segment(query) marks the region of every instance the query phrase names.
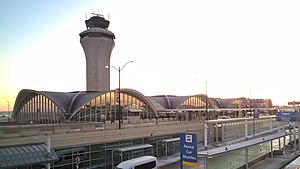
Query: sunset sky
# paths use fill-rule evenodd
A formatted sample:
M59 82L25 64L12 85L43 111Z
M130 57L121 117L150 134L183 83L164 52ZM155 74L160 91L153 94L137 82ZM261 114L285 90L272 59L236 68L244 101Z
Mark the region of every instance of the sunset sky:
M84 21L90 17L92 12L102 14L112 22L108 29L116 35L115 44L111 57L111 64L117 67L122 66L128 61L133 60L121 73L121 88L132 88L148 96L165 94L174 95L184 95L205 94L205 80L208 84L208 96L218 98L229 98L246 97L268 99L272 99L274 105L285 105L289 101L300 101L299 79L300 41L300 0L285 1L271 0L211 0L207 1L199 0L91 0L0 0L0 7L0 111L7 111L9 101L11 111L17 95L21 89L30 89L42 91L68 92L86 90L85 75L85 57L80 42L79 33L86 29ZM111 89L118 88L118 72L111 68Z

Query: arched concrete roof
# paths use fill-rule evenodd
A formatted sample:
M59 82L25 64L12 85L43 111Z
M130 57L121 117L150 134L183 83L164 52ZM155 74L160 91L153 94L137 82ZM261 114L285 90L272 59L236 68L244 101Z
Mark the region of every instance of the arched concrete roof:
M205 101L207 97L208 104L212 106L214 108L218 107L216 106L215 106L214 102L208 97L207 96L203 94L197 94L199 95L185 96L165 95L161 95L148 97L151 98L153 100L155 100L161 106L165 109L176 109L186 100L192 97L198 96L199 97L200 97Z
M63 114L66 119L70 119L80 108L90 100L91 100L99 96L109 92L115 91L116 90L106 91L108 92L92 91L88 91L66 92L57 92L41 91L37 91L28 89L24 89L19 92L14 106L13 115L14 118L15 114L24 104L37 95L42 95L44 96L53 102L59 109ZM158 115L157 110L157 108L160 109L160 106L154 101L149 99L145 96L139 92L131 89L121 89L121 92L132 96L137 98L137 99L141 100L150 107L155 114Z
M171 105L168 95L156 95L158 96L153 96L147 97L151 100L158 110L163 111L167 109L171 109Z
M59 109L67 120L69 119L77 113L79 109L83 106L89 101L97 97L106 93L116 91L112 90L103 92L99 91L87 91L65 92L56 92L42 91L38 91L27 89L22 89L19 93L15 102L12 116L14 117L21 107L31 99L37 95L43 95L54 103ZM207 98L208 104L212 106L209 108L227 108L236 100L248 100L245 98L231 98L227 99L215 98L210 98L203 94L188 96L162 95L148 97L137 91L132 89L126 89L121 89L121 93L127 94L132 96L142 101L151 108L151 109L158 117L158 112L163 112L169 109L176 109L186 100L194 96L201 97L204 102ZM252 108L259 107L265 103L263 99L253 99L253 101L257 100L257 101ZM268 105L272 106L272 102L268 100Z
M69 112L68 119L69 119L84 105L89 101L95 98L96 97L106 93L107 92L93 91L79 91L81 92L77 92L77 93L72 99L72 100L69 105L68 108L70 110ZM110 92L109 90L108 92Z
M220 107L218 108L225 108L223 109L230 108L233 103L238 100L242 103L240 103L241 108L243 108L248 107L250 103L249 98L241 97L239 98L228 98L224 99L218 98L210 99L213 100L214 100L220 104ZM261 108L266 106L268 107L272 107L272 101L268 99L264 100L265 99L251 99L251 107L254 108Z
M222 106L220 102L219 103L218 99L212 98L210 98L211 101L216 108L222 108Z
M109 92L116 91L114 90L109 90L111 91L103 92L87 92L83 91L80 93L78 93L77 98L73 101L73 105L70 105L71 108L72 106L72 115L68 118L70 118L75 115L80 108L90 100L91 100L99 96ZM139 92L135 90L131 89L121 89L121 93L127 94L132 96L142 101L149 106L156 115L158 115L154 105L152 103L148 98ZM88 93L90 94L87 94Z
M67 110L68 106L67 106L70 101L70 99L77 93L65 93L53 92L41 91L37 91L28 89L24 89L20 91L16 99L14 107L12 116L14 117L16 113L24 104L37 95L41 95L46 97L54 103L59 109L63 114L65 118L66 116L67 118Z
M215 100L222 106L219 108L226 108L236 100L236 98L229 98L223 99L219 98L215 98Z
M122 92L126 94L129 94L135 97L140 100L144 101L145 103L146 104L151 108L154 113L155 111L156 116L158 116L158 109L159 111L161 107L158 104L157 106L157 102L154 101L145 96L141 93L135 90L126 88L127 89L121 89L121 93Z

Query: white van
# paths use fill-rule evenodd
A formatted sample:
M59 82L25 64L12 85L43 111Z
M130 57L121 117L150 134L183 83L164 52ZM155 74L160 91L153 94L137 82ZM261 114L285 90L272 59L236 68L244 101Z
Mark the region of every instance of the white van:
M153 156L143 156L141 157L140 157L124 161L119 164L116 168L119 169L158 169L159 167L157 165L157 158Z

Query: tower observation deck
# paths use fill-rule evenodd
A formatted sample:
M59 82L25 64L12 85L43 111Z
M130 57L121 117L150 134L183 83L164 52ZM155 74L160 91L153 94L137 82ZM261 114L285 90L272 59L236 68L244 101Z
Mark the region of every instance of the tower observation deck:
M96 14L96 15L85 21L86 27L88 29L80 33L80 42L83 48L85 54L86 60L86 91L106 91L110 90L110 71L104 66L110 65L110 56L115 44L114 41L115 37L113 33L107 29L110 22L100 15Z

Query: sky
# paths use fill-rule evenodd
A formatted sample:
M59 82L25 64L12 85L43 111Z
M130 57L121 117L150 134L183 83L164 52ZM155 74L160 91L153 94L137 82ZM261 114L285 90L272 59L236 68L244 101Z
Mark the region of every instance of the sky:
M240 97L253 98L272 99L274 105L285 105L290 101L300 101L300 96L298 72L300 51L300 1L296 0L283 1L275 0L208 0L88 0L0 0L0 111L12 110L18 93L23 89L29 89L41 91L69 92L86 90L86 69L85 56L81 46L79 34L86 29L84 21L90 17L92 13L100 13L110 20L109 30L116 34L115 46L112 52L110 64L116 67L123 66L127 61L133 60L121 72L121 88L129 88L137 90L147 96L160 95L172 95L185 96L206 93L206 80L208 97L219 98L236 98ZM118 88L118 72L111 68L111 89Z

